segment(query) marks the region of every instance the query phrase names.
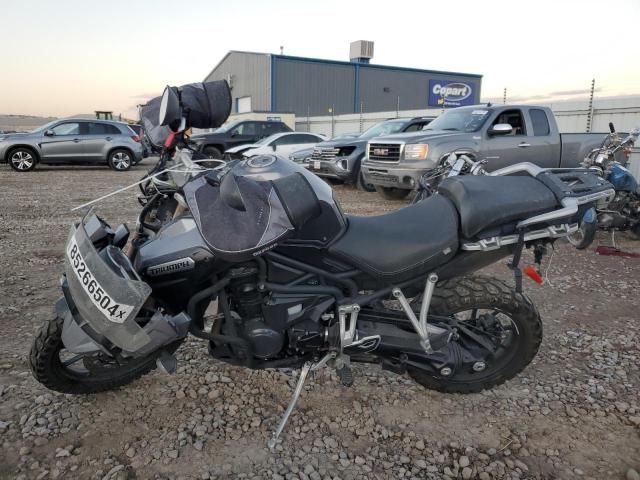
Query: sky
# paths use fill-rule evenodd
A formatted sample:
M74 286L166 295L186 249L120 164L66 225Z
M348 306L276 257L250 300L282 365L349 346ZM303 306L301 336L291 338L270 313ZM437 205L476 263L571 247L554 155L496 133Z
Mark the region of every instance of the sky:
M537 0L375 1L296 0L245 1L85 0L0 0L2 27L0 31L0 113L51 116L65 116L105 109L136 119L136 105L162 93L163 87L201 81L230 49L277 53L283 45L285 54L348 61L350 41L363 39L375 41L374 64L483 74L482 98L501 97L506 86L510 101L573 99L588 92L592 78L596 79L596 95L604 96L640 94L640 74L638 25L640 21L640 0Z

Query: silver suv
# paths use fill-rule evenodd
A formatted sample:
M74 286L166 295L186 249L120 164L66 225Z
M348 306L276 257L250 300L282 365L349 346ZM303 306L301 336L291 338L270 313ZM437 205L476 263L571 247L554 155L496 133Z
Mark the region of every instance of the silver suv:
M50 164L107 164L116 171L125 171L143 159L143 148L140 137L125 123L112 121L68 118L51 122L27 133L0 134L0 162L7 163L16 171L23 172L32 170L37 163Z

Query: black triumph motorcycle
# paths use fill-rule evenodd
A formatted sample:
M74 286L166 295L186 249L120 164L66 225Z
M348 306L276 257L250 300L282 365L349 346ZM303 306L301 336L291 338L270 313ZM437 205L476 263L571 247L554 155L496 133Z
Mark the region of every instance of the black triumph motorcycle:
M66 246L61 298L56 305L56 315L38 331L29 357L34 377L51 390L84 395L120 387L158 366L166 372L176 371L176 351L189 333L208 342L210 356L221 361L250 368L302 368L294 395L269 445L273 445L294 407L308 372L327 365L335 369L343 385L352 385L352 362L369 362L398 374L407 373L424 387L444 392L473 393L502 383L522 371L536 355L543 336L539 312L522 291L521 255L525 248L532 248L539 264L548 244L575 231L584 212L597 204L603 206L615 194L610 184L586 170L543 170L531 164L519 164L486 175L449 178L440 183L438 192L418 203L384 215L363 218L343 214L330 186L302 167L284 158L269 155L229 162L222 168L204 172L181 187L188 210L163 224L151 237L140 236L126 255L129 232L125 224L113 229L103 219L89 213L71 229ZM165 89L158 121L175 131L179 154L181 133L192 126L203 128L219 126L230 113L230 95L225 82ZM514 276L514 288L494 278L475 275L476 271L507 257ZM218 312L211 320L203 315L214 301Z

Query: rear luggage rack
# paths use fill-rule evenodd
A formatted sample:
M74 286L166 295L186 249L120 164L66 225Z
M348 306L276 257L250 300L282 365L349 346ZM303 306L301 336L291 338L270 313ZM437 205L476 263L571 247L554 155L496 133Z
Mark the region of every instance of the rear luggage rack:
M563 219L567 219L578 213L580 206L589 203L608 204L615 197L615 190L611 184L587 169L544 169L528 162L523 162L491 172L490 176L503 176L523 172L527 173L541 182L552 191L562 206L560 209L535 216L521 221L516 226L517 230L539 223L549 223Z
M502 236L494 236L486 238L473 242L463 242L460 249L467 251L487 251L496 250L504 246L518 244L520 234L513 234ZM569 224L565 223L560 225L554 225L541 229L530 231L524 234L524 242L532 241L543 238L558 238L566 236L576 232L579 228L578 223Z

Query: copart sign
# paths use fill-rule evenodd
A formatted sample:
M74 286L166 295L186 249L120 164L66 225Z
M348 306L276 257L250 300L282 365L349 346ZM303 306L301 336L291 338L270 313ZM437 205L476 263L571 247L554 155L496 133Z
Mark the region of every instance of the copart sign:
M468 105L473 105L476 101L475 83L467 81L463 82L457 81L435 80L429 80L429 90L428 105L431 106L444 108L451 107L456 107Z

